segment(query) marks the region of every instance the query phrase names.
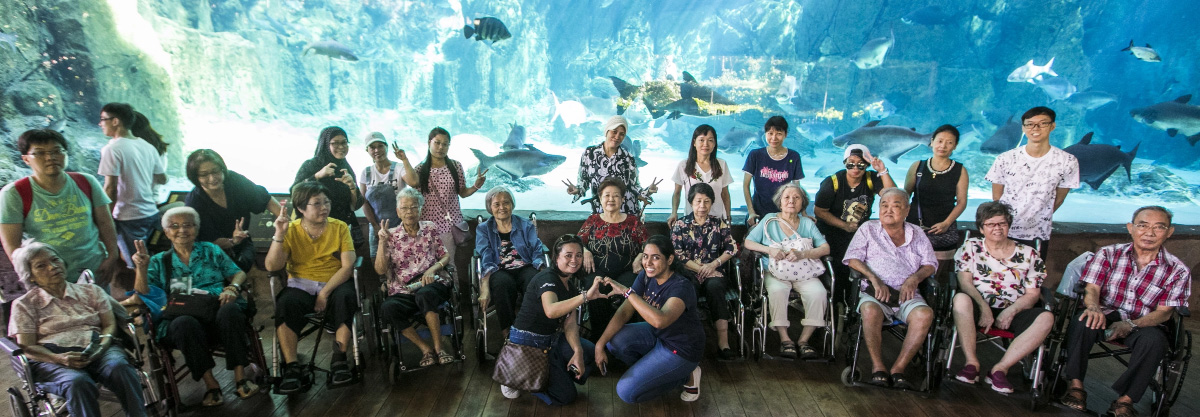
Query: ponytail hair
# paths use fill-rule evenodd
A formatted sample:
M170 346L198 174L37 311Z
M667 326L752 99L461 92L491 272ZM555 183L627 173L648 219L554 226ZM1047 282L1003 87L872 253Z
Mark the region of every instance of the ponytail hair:
M168 143L164 142L161 134L154 130L148 118L140 112L134 111L134 120L129 127L130 133L134 136L142 139L154 146L159 155L166 154Z

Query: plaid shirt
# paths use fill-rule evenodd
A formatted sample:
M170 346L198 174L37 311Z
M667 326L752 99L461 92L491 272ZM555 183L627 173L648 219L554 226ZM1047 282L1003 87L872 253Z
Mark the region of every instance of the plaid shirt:
M1081 280L1099 286L1102 311L1106 314L1117 310L1123 319L1136 319L1144 316L1161 306L1187 306L1191 290L1191 277L1188 268L1176 257L1164 249L1160 249L1157 257L1142 269L1138 270L1132 243L1105 246L1101 248L1084 268Z

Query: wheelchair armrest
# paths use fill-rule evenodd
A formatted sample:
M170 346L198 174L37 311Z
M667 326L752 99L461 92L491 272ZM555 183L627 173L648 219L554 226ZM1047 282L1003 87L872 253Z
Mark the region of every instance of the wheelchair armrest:
M355 261L354 264L354 268L357 269L361 267L364 259L362 256L358 256Z
M1175 309L1177 314L1182 317L1190 317L1190 311L1188 307L1186 306L1176 306Z
M1082 297L1086 293L1087 283L1081 280L1077 282L1074 287L1074 290L1077 296Z
M15 340L9 337L0 337L0 349L2 349L11 356L23 355L23 349L19 346Z

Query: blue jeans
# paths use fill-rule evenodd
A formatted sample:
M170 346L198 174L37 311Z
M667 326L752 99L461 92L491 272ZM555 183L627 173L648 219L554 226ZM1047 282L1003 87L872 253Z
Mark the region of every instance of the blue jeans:
M134 266L131 260L131 255L136 251L134 241L139 240L148 241L153 232L160 229L160 216L157 214L152 216L144 218L131 220L114 220L115 229L117 234L117 242L122 258L125 262L128 268L132 269ZM108 291L107 282L100 286Z
M582 339L580 341L585 367L580 378L576 379L567 369L574 352L563 333L557 333L553 335L542 335L514 328L511 328L509 338L512 343L527 346L531 346L544 349L549 347L549 380L545 392L535 393L533 395L549 405L559 406L569 404L576 399L577 391L572 383L581 385L585 383L591 373L595 370L594 357L595 346L589 341Z
M700 364L682 358L667 348L654 336L652 327L648 322L626 324L606 346L609 352L630 367L617 383L616 388L618 396L627 403L637 403L650 400L676 389L686 383L691 373Z
M55 364L31 361L37 387L65 398L70 415L81 417L102 416L98 399L99 393L97 381L103 384L116 394L127 416L134 417L146 416L145 403L142 394L142 387L137 370L127 359L125 352L119 346L112 346L82 369L74 369ZM66 349L47 344L46 348L56 353L81 349Z

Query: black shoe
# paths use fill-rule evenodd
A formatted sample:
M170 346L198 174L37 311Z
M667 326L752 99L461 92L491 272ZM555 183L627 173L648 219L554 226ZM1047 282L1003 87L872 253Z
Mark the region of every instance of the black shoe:
M353 382L354 376L349 364L345 353L334 354L334 356L331 363L330 370L332 374L332 385L339 386Z
M304 367L298 362L293 362L285 365L283 376L276 391L280 394L286 395L298 392L302 389L302 382L304 374Z
M719 359L725 361L729 361L737 359L737 354L730 348L719 349L718 356Z

